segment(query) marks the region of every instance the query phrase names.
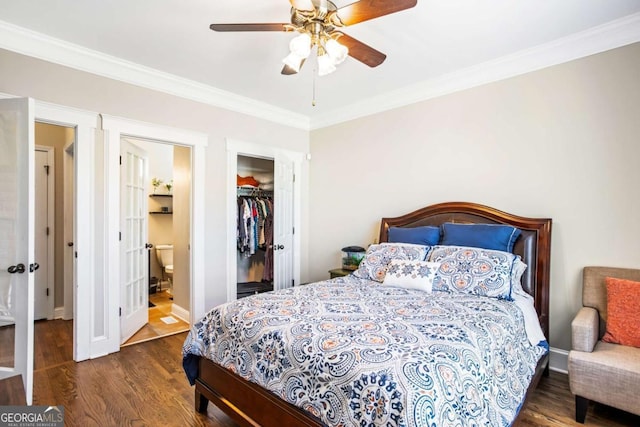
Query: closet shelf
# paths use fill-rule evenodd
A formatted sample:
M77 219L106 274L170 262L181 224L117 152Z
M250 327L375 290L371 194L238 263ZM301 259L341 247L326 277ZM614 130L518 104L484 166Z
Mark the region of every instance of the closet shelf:
M153 198L158 197L167 197L171 198L174 196L171 194L151 194L148 196Z
M266 190L256 187L237 187L237 196L246 197L273 197L273 190Z
M160 211L150 211L149 214L159 214L170 215L174 213L171 211L166 212Z

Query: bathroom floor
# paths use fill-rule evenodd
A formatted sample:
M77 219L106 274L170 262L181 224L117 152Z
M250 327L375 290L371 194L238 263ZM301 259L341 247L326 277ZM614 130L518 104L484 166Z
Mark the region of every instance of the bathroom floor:
M125 346L151 340L157 338L175 334L189 330L189 324L181 319L171 314L171 308L172 302L170 293L166 291L160 291L149 295L149 299L155 306L149 308L149 322L121 346Z

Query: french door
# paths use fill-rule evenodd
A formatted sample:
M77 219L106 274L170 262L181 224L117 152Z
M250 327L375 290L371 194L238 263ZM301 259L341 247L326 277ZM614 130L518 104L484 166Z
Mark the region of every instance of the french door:
M291 287L293 283L294 272L293 265L293 186L293 162L284 155L280 155L274 159L274 210L273 214L274 222L274 237L273 241L274 257L274 290L283 289Z
M120 295L121 303L121 344L127 340L148 322L148 251L147 240L148 226L147 222L148 214L148 206L147 183L148 157L145 151L122 138L121 143L121 154L122 158L121 171L121 239L120 243L121 263L121 291Z
M0 379L21 375L28 405L32 403L33 378L34 286L34 272L38 266L34 260L34 150L34 104L32 99L0 99Z

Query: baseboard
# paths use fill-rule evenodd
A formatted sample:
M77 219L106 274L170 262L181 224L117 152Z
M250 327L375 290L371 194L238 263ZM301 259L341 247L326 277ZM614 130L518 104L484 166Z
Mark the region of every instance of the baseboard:
M175 316L188 323L190 322L190 315L189 311L174 303L173 303L171 307L171 314Z
M63 305L62 307L58 307L54 308L54 314L53 318L56 319L64 319L65 309Z
M550 356L549 369L561 373L568 374L568 351L561 349L550 347Z

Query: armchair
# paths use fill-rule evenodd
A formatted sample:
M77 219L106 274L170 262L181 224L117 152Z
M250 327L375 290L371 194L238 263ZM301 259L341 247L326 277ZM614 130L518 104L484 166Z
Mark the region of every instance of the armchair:
M583 305L572 322L572 348L569 353L568 364L570 388L575 397L577 422L584 423L589 401L593 400L628 412L640 415L640 348L609 343L601 340L606 331L607 313L607 288L605 278L612 277L640 282L640 270L633 269L602 267L585 267L583 271ZM640 300L640 287L637 295Z

